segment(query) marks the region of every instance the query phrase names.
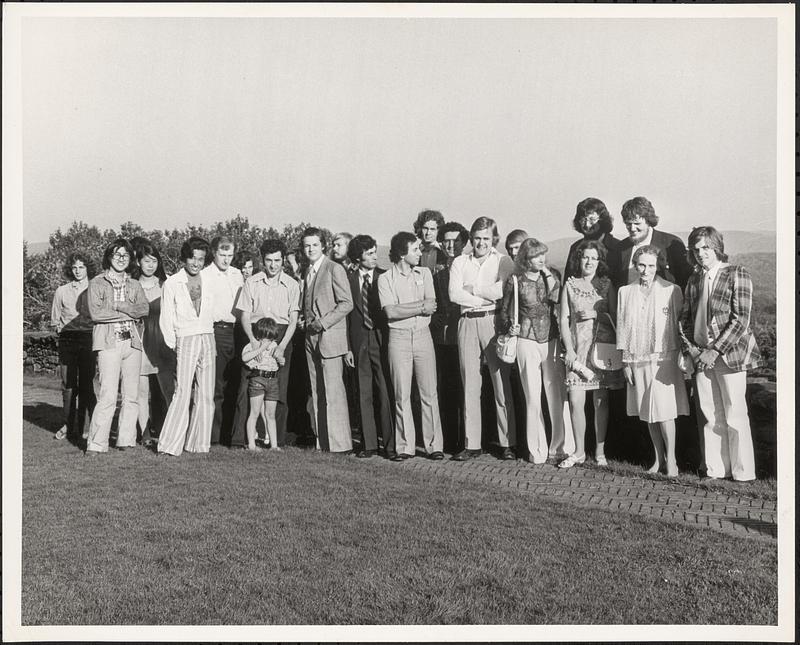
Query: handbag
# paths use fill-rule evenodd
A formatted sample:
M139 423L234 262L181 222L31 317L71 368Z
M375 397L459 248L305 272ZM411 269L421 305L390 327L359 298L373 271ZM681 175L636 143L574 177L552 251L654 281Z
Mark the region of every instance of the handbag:
M517 336L508 334L500 334L496 340L496 350L498 358L505 363L514 363L516 359L517 347ZM513 311L512 326L518 325L518 288L517 275L512 276L514 292L514 304Z
M618 349L614 343L597 342L595 333L595 340L592 345L589 355L589 359L592 366L598 370L607 371L616 371L623 369L622 351ZM613 329L616 333L616 328L611 318L610 314L606 313Z

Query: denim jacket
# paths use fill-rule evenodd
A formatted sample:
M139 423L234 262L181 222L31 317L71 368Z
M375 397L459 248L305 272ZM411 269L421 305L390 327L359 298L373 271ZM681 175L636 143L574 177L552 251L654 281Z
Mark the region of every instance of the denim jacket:
M519 337L534 340L541 343L558 337L558 327L556 317L556 306L559 301L560 282L560 272L548 266L551 277L534 281L521 274L517 274L519 299L518 312L520 328ZM504 284L502 305L499 314L499 331L507 332L512 324L514 301L514 290L513 277L509 276Z
M93 350L111 349L116 347L117 340L114 322L133 320L131 339L131 346L135 349L142 349L142 343L143 317L148 315L150 306L143 289L138 281L126 276L125 289L126 301L118 303L115 309L113 287L105 271L90 281L88 289L88 305L90 315L94 323L93 334Z

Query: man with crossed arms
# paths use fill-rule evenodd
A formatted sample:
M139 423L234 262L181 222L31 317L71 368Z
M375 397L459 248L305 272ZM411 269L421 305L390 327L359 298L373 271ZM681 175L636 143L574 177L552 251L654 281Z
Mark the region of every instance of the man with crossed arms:
M509 256L502 256L495 248L500 239L495 221L487 217L478 217L470 229L472 253L454 258L450 270L449 295L451 301L461 306L461 316L458 329L458 343L461 374L464 386L464 420L466 439L466 448L453 456L452 460L465 461L481 455L481 356L485 357L494 390L497 415L498 438L501 449L501 459L515 460L514 447L516 443L515 422L510 383L510 366L501 362L496 353L495 319L499 301L503 294L503 284L514 268Z

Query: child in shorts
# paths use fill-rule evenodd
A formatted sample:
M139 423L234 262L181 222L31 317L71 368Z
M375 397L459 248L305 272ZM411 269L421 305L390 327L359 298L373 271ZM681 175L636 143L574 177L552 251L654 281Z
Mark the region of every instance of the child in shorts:
M263 450L256 445L256 426L259 415L263 409L269 441L274 450L281 450L277 445L277 426L275 413L279 398L278 371L285 361L282 357L278 362L273 355L279 332L278 324L271 318L261 318L251 326L256 341L248 343L242 351L242 360L250 370L248 386L250 405L246 426L246 431L249 450L259 452Z

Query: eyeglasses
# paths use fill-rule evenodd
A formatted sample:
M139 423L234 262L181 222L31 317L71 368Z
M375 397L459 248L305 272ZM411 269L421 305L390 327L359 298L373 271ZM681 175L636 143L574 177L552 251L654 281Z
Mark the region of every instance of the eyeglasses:
M127 253L121 253L117 252L112 255L112 258L116 259L125 260L129 259L130 255Z

